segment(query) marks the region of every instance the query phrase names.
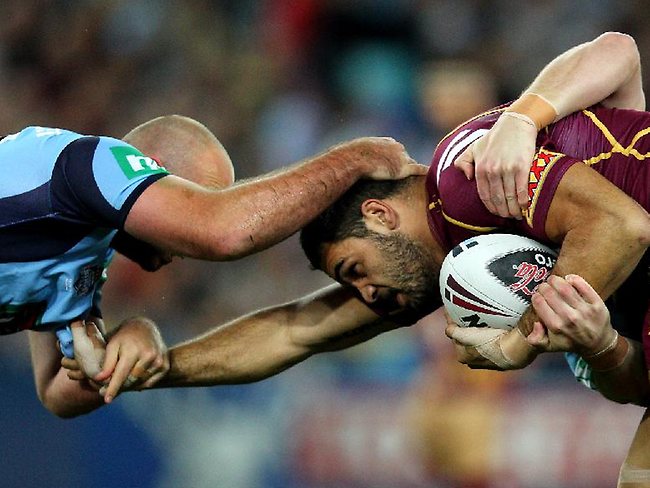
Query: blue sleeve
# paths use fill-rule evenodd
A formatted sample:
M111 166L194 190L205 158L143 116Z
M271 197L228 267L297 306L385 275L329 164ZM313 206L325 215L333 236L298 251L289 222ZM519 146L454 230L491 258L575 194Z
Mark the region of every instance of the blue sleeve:
M591 379L592 373L592 369L581 357L574 353L569 352L565 353L565 358L574 376L578 382L593 390L599 391Z
M138 150L120 140L108 137L83 137L69 144L61 153L55 165L51 181L52 187L53 208L69 219L92 225L118 229L122 229L127 215L135 201L147 187L169 173L153 159L145 156Z

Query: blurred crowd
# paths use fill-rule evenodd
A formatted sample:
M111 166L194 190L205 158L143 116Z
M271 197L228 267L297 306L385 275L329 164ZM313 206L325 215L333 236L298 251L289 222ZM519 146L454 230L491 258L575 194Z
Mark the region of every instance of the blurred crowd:
M4 0L0 22L0 133L11 133L29 124L62 127L85 133L120 136L139 123L162 114L179 113L199 119L214 132L231 154L238 179L253 177L297 161L340 141L363 135L387 135L401 141L418 161L428 163L438 140L459 123L485 109L515 98L546 62L564 50L610 29L630 33L637 39L645 67L650 65L650 11L642 0L90 0ZM599 401L597 395L578 391L560 357L540 359L536 367L521 373L476 373L454 364L438 318L409 330L395 332L349 351L315 358L265 385L217 392L149 393L125 396L122 407L147 430L147 409L153 404L168 419L176 419L193 434L182 441L190 453L179 451L180 428L166 433L150 420L151 436L177 464L161 467L151 486L298 487L337 486L511 486L490 482L496 420L506 397L516 390L520 405L528 405L523 389L553 387L557 382L578 396L576 402ZM323 274L310 270L294 238L266 252L236 262L209 264L186 260L149 275L119 256L111 267L103 309L109 322L129 315L147 314L156 320L170 345L255 309L294 298L330 282ZM296 466L281 464L272 469L250 459L268 456L278 434L256 416L278 423L282 435L302 429L287 418L287 411L300 412L305 403L293 396L329 391L345 405L361 409L368 390L382 392L405 420L400 432L415 444L416 467L385 485L357 474L341 480L322 470L307 436L300 450L285 439L280 451L302 452L306 472L295 481L279 468L296 473ZM226 461L235 451L241 454L228 468L241 474L228 480L181 477L183 465L194 472L227 471ZM25 348L3 338L1 354L27 359ZM267 439L253 446L235 442L241 431ZM194 427L179 419L190 404L199 419ZM197 464L197 448L214 454L200 468ZM380 410L376 419L394 419L393 410ZM481 425L494 435L476 436ZM631 437L628 426L621 426L621 435ZM615 479L615 473L606 473L605 480Z

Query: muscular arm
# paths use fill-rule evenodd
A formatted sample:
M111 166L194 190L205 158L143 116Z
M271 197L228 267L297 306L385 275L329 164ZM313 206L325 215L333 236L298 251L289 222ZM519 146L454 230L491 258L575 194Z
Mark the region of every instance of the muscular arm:
M650 243L650 218L643 208L595 171L582 164L575 164L569 168L559 184L548 212L546 223L546 234L562 246L552 274L562 277L572 273L582 276L602 299L609 297L629 275L637 264ZM498 340L497 353L502 352L508 361L500 361L521 368L532 362L538 352L529 345L524 338L530 334L539 316L531 306L519 322L518 329L503 334ZM467 348L462 346L458 348L460 361L479 368L494 367L495 361L484 356L473 347ZM570 350L565 342L553 343L563 338L551 336L551 343L544 347L545 351ZM454 327L449 334L452 339L458 340L460 331ZM473 343L482 343L479 330ZM495 339L489 336L485 341Z
M213 191L174 176L164 178L148 187L134 204L125 222L125 230L135 237L180 255L209 260L226 260L235 259L266 248L293 234L321 212L361 177L385 178L400 177L415 173L422 174L427 170L424 166L414 165L400 144L388 138L363 138L337 146L322 154L286 170L245 182L225 190Z
M640 56L634 39L630 35L614 32L607 32L593 40L574 47L559 56L546 66L522 95L533 93L539 94L552 103L556 110L558 119L599 102L606 106L641 110L645 110L645 99L642 87Z
M595 171L582 164L575 164L569 168L559 184L549 209L546 225L546 233L554 241L562 244L553 274L562 277L571 274L576 274L585 279L604 301L623 283L636 266L650 244L650 217L641 206ZM526 337L532 331L534 322L540 320L531 306L517 325ZM511 341L514 334L508 334ZM563 350L560 345L556 350Z
M574 273L583 277L603 299L608 298L632 272L650 243L650 216L640 205L591 168L581 164L576 164L569 168L560 183L550 206L546 224L547 236L562 245L553 273L561 276Z
M530 164L534 151L537 132L557 120L569 114L600 102L605 106L645 110L645 98L642 87L640 56L634 39L626 34L608 32L591 41L573 47L550 62L539 74L528 88L506 110L488 133L465 150L454 163L470 179L476 171L477 186L481 199L490 212L505 217L521 217L520 209L528 206L528 195L526 189Z
M640 342L621 337L620 341L627 342L627 349L622 359L614 358L619 362L617 366L603 371L592 370L591 381L601 394L608 399L620 403L631 403L643 406L650 406L650 384L645 364L643 348Z
M345 348L367 340L383 332L398 327L395 323L382 321L349 290L336 285L324 289L298 300L254 313L217 328L200 337L174 347L170 351L171 368L167 376L154 387L195 386L253 382L272 376L317 353Z
M60 417L67 418L74 417L91 411L103 405L104 401L95 389L91 388L87 381L75 381L68 378L65 370L60 366L61 356L58 350L54 333L29 331L28 335L36 387L38 396L43 405L54 414Z
M553 271L553 275L562 276L576 274L584 278L603 299L607 299L625 280L636 266L650 244L650 217L640 205L595 171L583 164L575 164L569 168L559 184L550 206L546 222L546 234L554 241L562 245ZM519 322L519 327L526 336L532 331L533 324L538 318L531 306Z

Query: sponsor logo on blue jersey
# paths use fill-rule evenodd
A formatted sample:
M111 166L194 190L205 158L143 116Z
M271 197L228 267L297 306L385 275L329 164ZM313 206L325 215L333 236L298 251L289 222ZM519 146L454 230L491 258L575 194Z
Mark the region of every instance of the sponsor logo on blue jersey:
M160 173L167 173L167 170L161 166L153 159L144 155L136 149L130 146L114 146L109 149L115 158L126 177L129 179L144 175Z

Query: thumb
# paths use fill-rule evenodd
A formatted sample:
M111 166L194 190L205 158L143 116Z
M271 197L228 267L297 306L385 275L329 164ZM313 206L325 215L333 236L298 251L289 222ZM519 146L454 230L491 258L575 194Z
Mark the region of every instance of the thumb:
M411 175L426 175L428 172L429 168L430 167L425 165L417 163L413 163L409 164L409 171Z
M468 180L474 179L474 170L475 168L473 150L473 144L472 144L459 155L454 162L455 167L463 172Z
M547 339L545 327L538 321L533 323L533 328L530 334L526 337L526 341L531 345L535 347L540 347L545 344Z

